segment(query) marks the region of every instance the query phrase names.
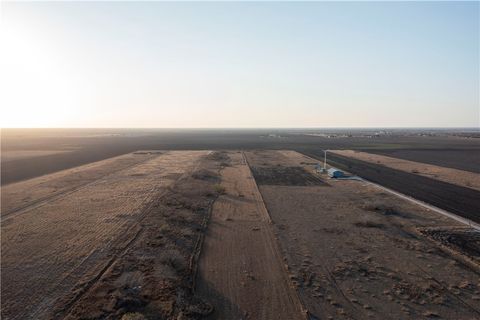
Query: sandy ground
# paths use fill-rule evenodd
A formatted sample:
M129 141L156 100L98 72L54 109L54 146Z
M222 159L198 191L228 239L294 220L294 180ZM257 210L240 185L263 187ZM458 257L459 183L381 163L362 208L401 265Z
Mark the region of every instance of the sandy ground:
M320 186L293 186L279 185L259 185L260 190L272 220L290 271L290 275L295 282L302 301L308 310L311 319L426 319L431 318L454 319L480 319L480 287L478 251L468 252L459 251L459 247L447 249L439 242L426 235L422 231L439 229L451 234L452 228L466 229L456 222L383 192L372 186L358 181L337 181L324 178L328 185ZM266 151L246 152L250 166L303 166L310 170L312 160L292 152Z
M187 171L191 169L201 157L206 155L207 151L194 151L190 152L169 152L153 155L130 155L75 169L36 179L18 183L2 188L3 199L7 199L6 207L10 209L27 205L25 209L15 211L2 222L1 230L2 286L2 319L43 319L51 317L52 307L57 299L70 293L82 293L113 261L137 236L141 229L137 222L144 216L146 207L167 191L169 187ZM33 206L28 206L29 198L33 201L44 198L52 192L59 192L62 196L56 196ZM24 200L15 201L19 195Z
M378 164L400 170L440 180L446 182L478 190L480 191L480 174L451 168L442 167L434 165L417 162L396 158L381 155L358 151L348 150L331 150L330 152L364 161Z
M248 166L240 152L229 152L230 165L221 171L222 185L225 189L214 205L199 263L199 270L197 288L200 295L210 300L214 307L214 311L210 318L215 319L303 319L300 302L288 278L272 228L269 217Z

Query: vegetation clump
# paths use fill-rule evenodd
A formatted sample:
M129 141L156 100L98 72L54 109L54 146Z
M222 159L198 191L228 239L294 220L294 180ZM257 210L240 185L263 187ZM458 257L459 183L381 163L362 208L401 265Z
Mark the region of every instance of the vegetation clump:
M226 190L225 187L219 184L215 184L213 187L215 191L218 195L222 195L225 194Z

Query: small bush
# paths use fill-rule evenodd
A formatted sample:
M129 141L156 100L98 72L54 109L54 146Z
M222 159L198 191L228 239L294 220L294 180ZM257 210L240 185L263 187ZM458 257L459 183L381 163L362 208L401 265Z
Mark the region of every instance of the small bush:
M218 195L226 194L225 193L226 190L225 187L219 184L216 184L213 186L215 191Z
M394 207L387 205L386 204L382 202L375 201L373 202L367 203L363 205L363 209L367 211L377 212L382 213L386 215L391 215L395 214L396 211Z
M355 226L365 228L382 228L385 226L382 224L370 221L365 221L363 222L358 222L354 223Z
M185 258L181 253L181 252L175 249L167 249L162 252L160 259L161 263L170 267L177 271L182 271L186 269L187 267L187 263Z
M137 312L131 312L124 314L121 319L122 320L146 320L146 318L141 314Z

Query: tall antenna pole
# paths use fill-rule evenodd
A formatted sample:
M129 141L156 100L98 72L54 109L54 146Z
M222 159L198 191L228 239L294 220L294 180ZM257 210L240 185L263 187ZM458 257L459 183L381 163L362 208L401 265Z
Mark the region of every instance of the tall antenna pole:
M326 171L326 163L327 151L325 148L324 153L324 165L323 167Z

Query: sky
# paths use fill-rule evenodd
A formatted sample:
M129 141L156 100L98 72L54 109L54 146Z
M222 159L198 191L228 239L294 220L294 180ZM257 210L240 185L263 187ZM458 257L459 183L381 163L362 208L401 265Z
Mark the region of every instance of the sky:
M480 2L148 2L2 2L0 6L0 127L131 127L135 128L280 127L480 127Z

